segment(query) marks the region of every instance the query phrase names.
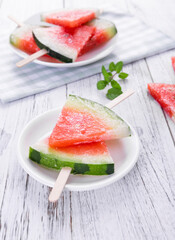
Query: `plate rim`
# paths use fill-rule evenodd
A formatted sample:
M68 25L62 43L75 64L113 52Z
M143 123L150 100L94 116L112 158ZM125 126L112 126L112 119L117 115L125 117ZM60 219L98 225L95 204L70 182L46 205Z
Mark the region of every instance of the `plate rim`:
M75 186L68 183L65 185L65 189L69 190L70 191L86 191L99 189L103 187L105 187L113 183L118 181L129 173L135 165L138 160L139 153L140 149L140 143L138 135L134 128L120 115L116 114L119 116L128 124L134 136L135 136L136 146L135 153L136 151L135 158L127 167L124 171L117 175L113 175L109 178L102 179L101 181L88 183L89 184L85 184L85 186ZM50 113L55 111L59 112L62 108L54 108L40 114L29 121L22 130L17 143L17 151L18 161L23 169L28 174L34 179L42 184L43 184L49 187L53 187L53 183L46 181L38 175L34 173L30 169L25 162L22 155L20 151L21 141L22 138L25 132L30 126L33 123L39 118Z

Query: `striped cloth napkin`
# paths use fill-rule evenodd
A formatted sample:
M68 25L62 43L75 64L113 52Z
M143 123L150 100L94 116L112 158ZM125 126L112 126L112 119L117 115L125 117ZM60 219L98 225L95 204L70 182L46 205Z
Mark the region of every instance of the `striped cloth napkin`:
M0 50L1 54L0 63L0 96L1 102L5 103L55 88L60 86L95 74L101 72L101 68L102 64L108 66L109 62L114 61L122 60L125 64L166 51L175 47L175 41L160 31L150 27L137 18L126 13L118 12L113 9L113 11L107 11L101 16L112 21L116 24L118 31L118 38L116 47L112 54L101 60L92 64L85 66L74 68L51 68L32 63L20 69L16 67L15 63L21 59L13 53L9 46L8 40L10 32L13 30L12 26L8 20L0 20L0 26L1 35L0 42Z

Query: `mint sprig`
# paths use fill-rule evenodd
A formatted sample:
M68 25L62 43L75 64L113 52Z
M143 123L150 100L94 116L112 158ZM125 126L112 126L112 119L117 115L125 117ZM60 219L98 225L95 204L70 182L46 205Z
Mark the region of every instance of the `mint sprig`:
M114 76L118 75L118 78L122 79L126 79L128 76L128 74L123 72L121 72L123 67L123 63L124 62L120 61L115 64L116 63L112 62L110 63L108 68L109 70L108 72L104 66L102 66L102 72L104 79L97 82L97 89L99 90L103 90L107 85L111 85L112 88L108 89L106 96L108 99L112 100L117 97L121 94L123 93L120 84L119 85L118 81L114 80Z

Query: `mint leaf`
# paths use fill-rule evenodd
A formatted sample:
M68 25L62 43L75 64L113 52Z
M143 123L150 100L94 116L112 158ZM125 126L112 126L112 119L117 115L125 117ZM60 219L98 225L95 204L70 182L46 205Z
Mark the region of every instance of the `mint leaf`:
M108 72L108 74L111 78L113 76L111 72Z
M97 89L100 90L104 89L106 87L107 83L106 81L102 80L101 80L97 82Z
M112 100L116 98L117 97L122 94L122 93L121 89L114 88L110 88L107 93L106 95L108 99Z
M112 100L117 97L121 94L122 94L122 90L120 85L118 81L119 79L117 81L115 80L114 79L115 76L121 79L124 79L128 77L128 74L123 72L122 73L123 63L124 62L120 61L119 62L115 64L114 62L109 63L109 70L106 69L103 65L101 70L103 75L103 80L98 81L97 84L97 89L100 90L104 89L107 85L111 85L112 89L111 87L107 92L106 97L111 100Z
M111 62L109 65L109 69L111 72L115 71L115 66L114 62Z
M111 85L113 88L120 89L121 91L121 86L120 85L117 81L113 80L111 81Z
M119 75L119 78L124 79L126 79L128 76L128 74L123 72L122 71Z
M123 62L121 61L117 63L115 67L115 71L118 73L120 73L123 67Z
M102 68L102 73L104 77L104 78L108 83L110 81L110 77L107 71L103 65Z

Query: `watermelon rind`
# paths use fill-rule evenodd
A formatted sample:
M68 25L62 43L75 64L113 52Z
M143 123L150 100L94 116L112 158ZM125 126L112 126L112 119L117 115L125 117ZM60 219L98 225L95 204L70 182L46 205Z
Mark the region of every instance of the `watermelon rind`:
M114 23L108 20L101 18L97 18L95 19L94 19L90 21L87 23L86 24L86 25L91 26L92 26L96 27L97 31L98 29L103 31L107 34L109 39L110 39L117 34L117 29Z
M118 116L115 112L108 108L103 105L88 99L83 98L75 95L69 95L69 96L64 107L66 107L84 111L92 114L105 124L111 128L111 134L113 137L114 138L121 138L131 136L131 130L129 126L122 118Z
M46 49L48 51L48 55L61 61L61 62L70 63L74 62L77 56L75 55L77 55L74 50L70 49L65 49L65 47L64 45L60 46L62 45L59 46L59 51L57 48L57 52L53 47L47 47L49 46L45 44L45 37L42 38L40 32L42 32L42 29L38 28L36 29L34 29L33 34L34 39L37 45L40 49ZM67 55L66 53L67 51Z
M38 26L27 25L23 25L25 26L18 27L14 30L10 36L10 42L13 46L18 47L21 37L22 38L31 31L31 33L33 29L37 27Z
M68 167L72 168L71 174L72 173L73 174L100 175L109 175L114 173L114 164L113 162L105 163L94 163L96 164L71 161L71 160L69 157L68 159L62 158L54 154L44 153L32 147L30 147L29 150L29 158L34 162L42 166L43 167L56 170L60 170L64 167Z

